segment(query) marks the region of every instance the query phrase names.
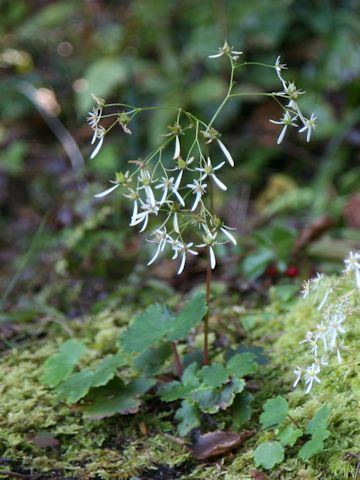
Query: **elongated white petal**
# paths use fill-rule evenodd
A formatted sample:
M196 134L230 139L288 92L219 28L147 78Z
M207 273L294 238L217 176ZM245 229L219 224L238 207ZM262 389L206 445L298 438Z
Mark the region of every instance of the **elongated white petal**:
M285 135L287 129L287 125L284 125L284 126L278 138L277 143L278 144L280 144L282 141Z
M162 197L159 203L161 205L165 202L168 192L168 188L165 187L163 193Z
M147 198L152 206L155 206L156 202L152 189L150 186L146 186L145 189L145 191Z
M177 198L180 204L184 207L185 207L185 203L181 196L180 195L174 188L173 191L173 192Z
M223 143L222 144L221 140L217 139L217 141L220 147L229 163L233 168L234 165L234 161L230 153Z
M174 187L175 190L178 190L179 187L182 179L183 174L183 170L180 170L179 174L175 182Z
M224 52L221 51L220 53L208 56L208 58L218 58L222 56L223 54L224 56Z
M184 270L186 257L185 252L184 253L183 251L182 256L179 268L177 274L181 274L183 270Z
M144 219L144 223L141 229L140 228L140 232L142 232L146 229L148 222L149 215L146 215Z
M179 158L180 154L180 143L179 138L177 135L175 138L175 149L173 158L174 160L178 158Z
M96 198L100 198L105 196L112 192L113 191L117 188L118 188L119 184L116 184L114 185L108 189L98 194L94 195Z
M212 168L213 171L219 170L225 163L225 161L222 162L218 165L217 166Z
M355 272L356 285L359 290L360 288L360 273L359 269L356 269Z
M225 228L221 227L220 228L220 229L228 238L236 247L237 243L237 242L233 235L228 231Z
M92 159L97 155L100 150L104 140L104 136L101 136L99 141L96 147L92 153L90 157L90 159Z
M195 200L192 206L191 211L194 211L197 207L201 198L201 194L199 191L196 196Z
M218 187L223 190L226 191L227 189L226 185L221 182L216 176L217 175L213 174L211 176L216 184L217 184Z
M162 250L161 249L161 242L158 246L156 251L154 255L151 259L147 264L148 266L152 264L157 258L159 254Z
M136 199L134 202L133 210L131 218L131 222L137 217L138 213L138 205Z
M216 265L216 259L214 251L212 247L213 246L209 246L209 250L210 262L211 269L214 269Z
M179 234L180 232L178 222L178 217L176 211L173 216L173 227L175 232Z

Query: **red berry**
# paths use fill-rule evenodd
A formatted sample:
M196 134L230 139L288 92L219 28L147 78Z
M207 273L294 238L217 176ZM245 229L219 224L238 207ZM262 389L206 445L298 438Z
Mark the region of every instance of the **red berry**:
M291 278L296 277L299 275L299 270L296 266L292 265L290 265L287 269L285 273L286 275L287 276Z
M275 277L278 273L278 271L275 265L273 264L272 264L267 268L266 273L266 275L270 277Z

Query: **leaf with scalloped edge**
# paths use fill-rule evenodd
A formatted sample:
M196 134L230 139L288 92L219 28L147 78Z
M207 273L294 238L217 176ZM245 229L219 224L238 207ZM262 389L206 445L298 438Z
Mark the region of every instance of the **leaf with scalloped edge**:
M280 443L276 441L273 442L265 441L258 446L255 450L254 454L255 464L258 468L259 465L266 469L270 469L277 464L281 463L284 459L284 449Z
M69 378L59 385L55 389L58 393L57 397L57 401L64 401L69 404L75 403L82 398L87 394L90 388L92 383L93 373L91 370L86 369L79 372L72 374Z
M52 387L56 386L65 379L70 376L76 364L84 352L85 348L81 343L71 339L63 343L60 347L60 352L50 356L44 363L44 373L41 378L41 382L47 384Z
M304 460L308 460L312 456L320 452L323 448L323 443L326 438L331 434L326 428L321 427L313 432L311 440L310 440L304 444L298 453L299 457Z
M95 419L101 419L118 413L123 415L137 412L141 403L141 396L155 384L155 380L151 379L144 379L136 380L130 383L126 384L120 379L116 377L104 386L92 389L87 397L88 405L80 408L84 413L84 418Z
M175 320L170 331L166 335L167 340L172 341L176 341L183 340L189 335L191 330L201 321L207 311L207 307L204 293L198 293L187 303L181 312L177 315Z
M277 436L278 440L279 439L282 446L293 446L298 438L302 436L304 432L300 429L294 429L290 426L286 426Z
M158 304L155 304L150 306L143 312L132 320L127 330L120 335L119 343L124 353L135 353L142 352L152 346L157 344L168 332L175 320L174 316L167 307L162 306Z
M175 419L180 420L177 429L180 436L184 436L191 430L196 427L200 425L200 413L199 409L195 405L191 405L184 401L181 404L181 408L178 409L175 414Z
M263 407L263 412L260 417L260 421L263 428L266 428L272 426L276 427L283 422L287 415L289 407L287 402L282 396L277 396L276 398L268 400Z

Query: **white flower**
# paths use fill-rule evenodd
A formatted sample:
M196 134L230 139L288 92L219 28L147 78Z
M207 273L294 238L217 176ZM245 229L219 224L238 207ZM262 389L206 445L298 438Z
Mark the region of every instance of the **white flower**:
M305 121L304 125L300 130L299 128L299 133L306 131L307 133L307 142L311 141L310 140L311 134L313 129L317 128L316 127L315 121L317 117L312 112L310 119L306 120Z
M222 167L225 163L224 161L215 167L212 167L211 161L209 157L208 157L206 166L202 168L198 168L197 166L196 170L197 170L204 173L200 178L199 180L200 182L204 180L208 176L212 178L218 187L223 190L226 191L227 189L226 185L221 182L217 177L214 172Z
M346 271L350 271L360 269L360 262L359 264L360 256L360 252L355 252L357 253L350 252L347 258L345 258L344 262L346 267L345 270Z
M357 253L350 252L348 256L344 261L345 265L345 272L354 271L355 273L355 281L356 285L360 290L360 262L359 264L360 256L360 252L355 252Z
M98 142L98 143L95 148L90 157L90 159L92 159L97 155L100 150L103 143L105 134L106 132L104 128L100 126L94 131L94 134L91 142L91 144L95 143L96 139L100 140Z
M301 293L303 299L305 299L309 297L310 291L310 280L306 280L308 281L304 281L303 286L302 284L303 290L299 293Z
M150 174L148 170L144 168L140 168L140 176L138 177L138 181L143 184L142 185L141 187L138 187L139 190L144 188L147 199L152 206L155 206L156 201L155 198L154 194L151 187L151 183L152 183Z
M98 128L102 113L102 108L98 107L94 107L93 106L92 111L89 112L87 116L87 121L92 129L93 129L95 132Z
M310 353L317 357L318 351L318 347L317 343L318 337L315 336L314 337L312 332L308 331L304 340L303 340L298 343L307 343L310 350Z
M325 352L326 350L327 352L327 342L326 338L327 334L327 329L323 321L320 322L320 323L316 325L316 333L315 335L316 339L322 339Z
M212 231L211 233L205 225L204 228L206 235L202 238L204 239L204 243L197 245L196 246L200 248L204 247L208 247L208 251L211 269L214 269L216 265L216 260L215 253L213 247L214 246L222 243L216 241L217 233L216 231L212 233Z
M187 184L187 187L192 190L192 193L196 195L194 202L191 208L191 211L194 211L197 207L200 201L202 196L204 195L207 184L203 184L197 180L195 179L193 184Z
M311 286L311 290L315 291L314 305L316 303L320 289L321 284L323 279L323 274L321 274L317 273L317 277L312 279L310 282Z
M141 232L142 232L146 229L148 222L148 218L150 214L158 215L159 207L157 204L153 205L150 203L144 203L140 198L141 207L142 211L137 213L136 216L133 216L130 223L130 226L134 226L138 224L143 222L143 225L140 231Z
M186 258L186 254L189 253L193 255L198 255L198 252L195 251L190 248L193 246L193 242L187 243L187 244L183 242L178 241L175 244L172 240L171 244L174 251L174 255L173 255L172 259L176 259L179 253L180 255L181 253L181 260L177 274L181 274L184 269L185 265Z
M223 143L217 137L216 141L217 139L218 144L223 152L230 165L233 167L234 165L234 161L230 153Z
M163 227L163 230L159 229L156 229L153 233L153 234L155 238L154 240L149 240L147 241L158 243L158 245L157 249L155 253L151 259L147 264L148 266L152 264L157 258L161 252L163 252L169 237L166 230L166 227Z
M163 189L163 195L160 201L160 205L162 205L167 197L168 191L169 190L175 195L180 204L184 207L185 207L185 203L183 199L179 193L178 193L176 184L174 184L174 176L169 179L163 177L161 178L162 182L157 185L156 185L155 189Z
M233 47L230 47L226 41L225 42L223 46L218 48L218 53L213 55L208 56L208 58L218 58L224 55L225 54L229 54L231 55L233 60L236 61L240 55L244 53L241 51L237 51L233 50Z
M342 325L346 318L346 315L334 314L330 319L329 321L328 332L327 332L330 338L330 348L332 349L336 346L337 338L340 334L344 334L345 330Z
M296 377L294 382L293 383L293 388L295 388L299 382L301 378L302 374L302 368L298 366L296 366L295 370L293 372Z
M281 143L285 135L288 126L290 125L294 126L298 126L295 122L297 116L293 117L291 115L287 110L282 117L280 121L276 121L271 119L269 121L274 124L284 125L284 126L281 131L277 141L277 145Z
M139 198L139 193L129 188L130 193L128 194L124 194L125 197L128 198L134 202L132 214L131 218L131 222L137 217L138 211L138 205L137 201Z
M307 385L306 394L310 393L311 390L313 385L313 382L316 381L317 383L321 383L320 379L316 376L320 373L320 366L315 363L312 363L312 365L306 369L305 378L305 384Z
M280 64L280 56L278 56L275 62L275 66L276 72L279 78L284 85L285 83L281 75L281 70L286 69L287 69L286 64Z

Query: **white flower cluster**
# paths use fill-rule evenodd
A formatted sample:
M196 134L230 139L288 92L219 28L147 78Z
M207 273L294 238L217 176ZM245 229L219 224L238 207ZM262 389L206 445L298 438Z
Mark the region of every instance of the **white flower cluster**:
M181 155L180 135L184 133L177 121L170 129L170 139L164 143L174 140L173 168L166 168L162 162L163 146L157 149L158 160L151 165L155 155L151 154L146 160L130 161L137 166L134 172L117 173L112 186L94 197L100 198L106 196L122 185L126 191L122 194L131 200L133 204L130 226L141 226L140 233L148 228L150 217L158 217L158 225L148 241L156 244L154 255L148 262L149 266L169 247L172 251L172 260L180 259L178 274L182 273L188 255L198 255L198 248L208 247L211 268L215 268L216 262L214 246L230 241L236 246L236 240L222 220L211 213L211 209L204 200L207 190L214 186L224 191L228 188L219 177L219 173L225 164L225 160L214 165L210 157L205 157L198 140L198 135L202 135L207 144L215 140L230 165L234 167L234 161L229 151L219 139L217 130L210 128L202 132L196 129L194 144L198 146L197 161L191 153L193 149L185 156ZM102 110L98 105L88 116L89 123L94 131L93 139L99 138L99 142L91 156L92 159L102 147L104 129L99 125ZM201 240L199 244L185 240L184 235L190 227Z
M314 304L317 304L317 310L319 313L319 321L313 331L308 331L300 344L305 344L312 358L312 362L310 366L304 369L298 366L294 369L295 379L292 387L296 387L304 372L304 377L306 388L306 393L309 394L313 386L314 382L321 383L319 376L322 365L328 365L328 355L335 353L338 363L342 362L341 352L347 348L344 344L343 336L346 332L344 325L347 318L356 310L352 304L351 299L360 287L360 252L350 252L344 262L345 266L342 277L334 281L328 278L324 278L324 274L319 274L313 279L304 282L302 292L301 292L303 299L308 299L313 296ZM354 275L352 280L357 288L344 289L345 279L350 275Z
M280 64L280 57L277 57L275 64L276 73L282 84L283 90L279 92L274 92L274 95L284 98L288 101L284 108L285 111L280 121L270 120L271 123L283 125L283 127L278 138L277 143L281 143L289 126L293 126L297 127L299 126L297 122L299 120L302 125L298 132L306 132L306 139L308 143L310 140L312 131L316 128L315 120L317 118L313 112L308 120L301 111L298 102L298 97L306 92L298 90L294 82L288 82L283 79L282 74L282 70L287 68L285 64Z

